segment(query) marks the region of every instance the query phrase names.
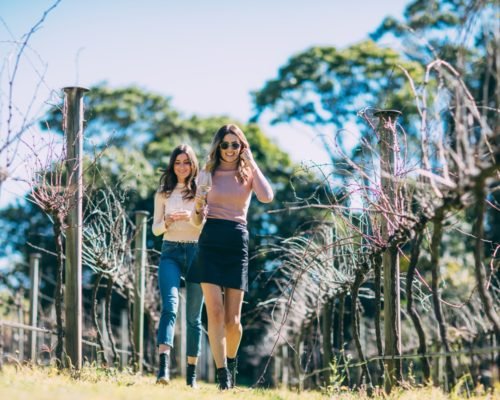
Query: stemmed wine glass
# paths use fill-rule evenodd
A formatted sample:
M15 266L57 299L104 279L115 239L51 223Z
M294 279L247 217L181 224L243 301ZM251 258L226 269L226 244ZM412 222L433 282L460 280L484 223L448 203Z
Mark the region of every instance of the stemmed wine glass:
M185 208L185 205L182 199L181 195L176 193L169 198L170 217L173 218L173 223L179 220L189 219L191 212ZM167 211L165 209L165 215L167 215Z
M211 190L212 184L212 178L211 173L205 170L201 170L198 175L197 188L197 195L201 195L205 200L205 202L209 191Z
M176 194L174 195L172 195L169 200L171 210L174 212L176 212L182 210L183 206L182 208L183 205L181 197Z

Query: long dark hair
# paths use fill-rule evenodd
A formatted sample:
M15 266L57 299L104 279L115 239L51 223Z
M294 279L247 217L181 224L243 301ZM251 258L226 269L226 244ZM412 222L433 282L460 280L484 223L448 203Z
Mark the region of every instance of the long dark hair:
M169 163L166 169L162 170L162 174L160 178L158 192L163 194L167 197L169 197L179 181L174 171L174 165L177 158L180 154L186 154L191 163L191 174L186 178L185 187L181 194L184 200L194 199L196 192L196 178L199 170L197 158L191 146L185 144L181 144L174 149L170 157Z
M232 134L236 135L241 145L240 152L249 147L249 144L242 130L236 124L227 124L218 129L212 141L206 165L205 166L205 170L213 174L219 165L221 156L220 151L220 144L222 143L223 139L226 134ZM246 182L249 178L249 165L241 158L239 158L237 169L238 169L238 179L240 183Z

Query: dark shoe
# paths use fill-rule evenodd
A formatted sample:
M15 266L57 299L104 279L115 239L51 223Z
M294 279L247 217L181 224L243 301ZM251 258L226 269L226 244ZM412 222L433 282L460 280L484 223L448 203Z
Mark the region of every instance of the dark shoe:
M236 386L236 376L238 373L237 366L238 368L238 358L236 357L234 358L227 358L227 367L231 375L231 378L233 387Z
M186 377L186 384L192 388L197 390L198 386L196 380L196 365L191 364L187 364Z
M159 355L159 369L156 383L158 384L162 384L166 385L170 382L169 367L169 356L167 353L163 353Z
M224 368L218 368L217 371L218 388L221 390L227 390L232 388L233 387L231 379L231 375L227 367L222 367Z

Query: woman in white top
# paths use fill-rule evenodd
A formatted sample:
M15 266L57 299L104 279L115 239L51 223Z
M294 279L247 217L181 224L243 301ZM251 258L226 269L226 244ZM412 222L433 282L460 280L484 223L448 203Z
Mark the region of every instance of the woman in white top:
M163 235L163 241L158 276L159 287L162 300L162 308L157 337L160 356L159 370L157 378L157 383L167 384L170 379L169 368L170 351L173 345L175 326L178 307L179 291L182 276L186 277L193 263L197 257L197 242L202 228L192 223L191 219L194 209L194 201L196 193L196 184L195 180L198 173L198 162L193 150L189 145L181 144L174 149L167 168L163 173L160 179L160 186L155 196L153 230L155 236ZM192 387L196 387L196 365L201 346L201 314L203 302L203 296L200 284L186 281L187 360L186 383Z

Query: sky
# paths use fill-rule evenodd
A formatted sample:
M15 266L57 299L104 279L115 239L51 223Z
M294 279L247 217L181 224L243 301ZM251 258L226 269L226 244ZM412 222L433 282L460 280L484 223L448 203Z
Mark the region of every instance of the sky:
M21 115L24 109L33 115L41 115L49 103L49 96L61 96L61 88L68 86L91 86L104 81L114 87L134 85L171 97L173 106L187 117L193 114L202 116L227 115L239 122L246 122L252 115L251 91L261 89L267 80L275 78L278 70L292 56L313 46L322 45L343 48L365 39L388 14L399 18L409 0L251 0L182 0L105 1L101 0L62 0L49 14L30 40L16 77L13 99ZM1 101L5 104L7 71L13 66L12 43L28 32L56 0L3 0L0 9L0 56L2 60ZM297 128L285 125L271 126L264 122L262 129L298 162L325 162L327 158L318 141ZM36 102L28 108L36 89Z

